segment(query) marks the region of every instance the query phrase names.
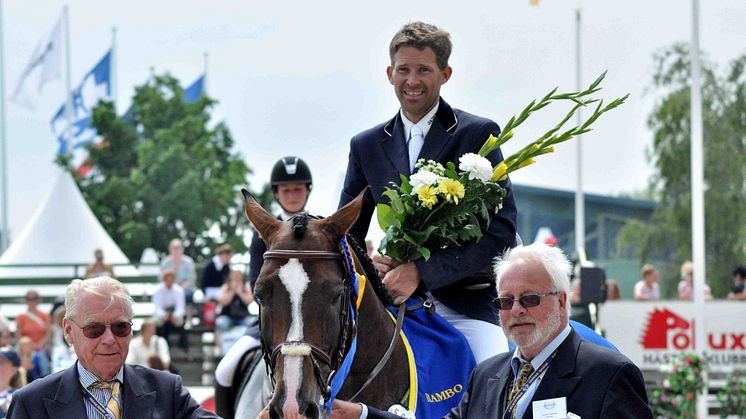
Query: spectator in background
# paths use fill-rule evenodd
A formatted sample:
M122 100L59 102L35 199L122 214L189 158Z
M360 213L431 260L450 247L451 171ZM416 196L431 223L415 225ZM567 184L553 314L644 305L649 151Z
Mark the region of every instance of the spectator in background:
M368 239L365 240L366 246L366 250L368 257L371 257L371 259L376 252L373 244L372 240Z
M8 347L12 345L12 334L10 328L10 321L1 314L0 315L0 348Z
M685 261L681 267L681 280L678 285L678 294L680 299L692 301L694 296L693 289L693 263L690 261ZM704 286L704 295L706 301L711 301L712 299L711 289L705 281Z
M221 288L219 297L220 313L216 321L216 330L221 333L226 331L235 326L242 326L249 327L253 322L253 318L249 315L248 306L253 301L253 297L250 286L244 279L243 274L237 270L232 270L229 276L229 280Z
M642 266L641 271L643 278L636 283L634 289L634 299L640 301L655 301L660 299L660 293L659 286L657 282L658 278L658 273L655 267L651 264L646 264Z
M17 352L19 356L21 365L24 369L26 373L26 382L29 383L39 378L49 375L51 371L48 360L47 360L45 351L36 351L33 341L27 336L24 336L18 339Z
M746 285L746 267L742 266L738 266L733 272L733 281L734 285L731 289L731 291L728 295L728 299L737 300L746 300L746 293L745 289Z
M188 339L184 328L185 308L186 301L184 291L179 285L175 283L176 278L174 270L165 270L163 274L162 282L153 295L153 303L155 310L155 320L157 327L157 334L163 337L168 341L171 334L175 332L179 335L179 347L185 351L188 351Z
M40 298L39 294L34 290L29 290L25 297L27 305L26 312L19 314L16 319L16 335L19 337L29 337L34 344L36 352L46 348L51 331L51 317L46 313L38 309Z
M196 275L195 264L192 258L184 254L184 249L182 241L175 237L169 244L169 254L160 265L161 275L167 270L173 270L175 274L176 282L184 289L186 301L186 308L187 324L193 314L193 297L196 286Z
M617 281L613 279L609 279L606 281L607 287L607 300L618 300L622 298L620 289L619 285Z
M65 315L65 308L63 304L62 306L57 307L53 313L53 320L50 343L51 357L51 372L53 373L65 369L73 364L76 359L74 351L66 342L64 335L63 319Z
M155 369L169 370L171 361L168 343L163 337L156 335L156 327L154 319L147 319L142 324L140 334L131 341L129 347L129 351L126 362L131 364L140 365L153 368L154 363L161 367ZM157 358L157 362L153 359Z
M113 269L112 265L104 263L104 257L103 253L101 249L95 249L94 254L95 262L87 266L85 272L84 277L85 279L102 276L109 276L115 278Z
M225 283L230 271L230 261L233 255L233 247L229 244L224 244L216 248L215 255L204 267L201 278L201 288L203 291L206 299L211 300L218 301L221 287Z
M0 418L5 418L10 404L13 392L25 384L25 379L20 368L21 364L20 358L14 350L10 349L0 350Z

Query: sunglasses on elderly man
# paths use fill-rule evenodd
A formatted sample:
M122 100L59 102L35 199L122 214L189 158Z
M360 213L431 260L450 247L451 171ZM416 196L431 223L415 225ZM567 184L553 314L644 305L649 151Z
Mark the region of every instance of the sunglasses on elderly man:
M107 326L111 329L112 334L118 337L126 337L130 335L132 331L132 323L127 321L122 321L106 324L97 322L88 324L84 326L81 326L71 318L68 318L73 324L82 329L84 336L90 339L95 339L100 337L105 333Z
M541 303L541 298L543 297L560 294L558 291L551 292L542 294L529 294L523 295L517 299L510 298L506 297L499 297L492 300L492 303L500 310L508 310L512 309L514 302L518 301L520 305L525 308L529 308L537 306Z

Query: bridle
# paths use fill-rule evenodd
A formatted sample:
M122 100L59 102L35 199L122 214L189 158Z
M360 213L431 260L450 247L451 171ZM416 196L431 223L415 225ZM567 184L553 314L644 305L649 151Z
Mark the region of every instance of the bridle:
M260 340L267 369L274 388L275 382L274 371L277 360L280 355L309 356L314 368L314 375L325 401L329 401L331 390L330 383L344 359L354 325L351 322L351 283L352 279L350 273L355 270L347 265L343 275L344 290L340 315L340 333L336 352L330 355L313 344L303 340L282 342L271 349L266 343L262 334L260 334ZM341 252L328 251L275 249L266 251L263 256L265 260L270 259L329 260L342 260L346 266L348 262ZM354 400L373 380L383 368L393 352L397 338L401 331L406 309L405 304L400 304L398 311L395 331L387 349L364 383L349 400ZM320 364L328 365L330 373L327 378L323 378Z
M336 352L330 355L312 343L303 340L282 342L273 348L269 347L262 334L260 334L260 340L263 350L265 362L274 387L275 381L274 372L277 359L280 355L290 355L309 356L312 362L315 378L325 400L329 399L330 391L329 382L342 362L345 355L349 337L350 307L350 276L346 269L343 278L344 290L340 315L340 333ZM340 252L309 250L269 250L264 253L264 259L289 259L293 258L301 260L343 260L343 256ZM330 372L328 377L323 378L321 368L321 364L328 366Z

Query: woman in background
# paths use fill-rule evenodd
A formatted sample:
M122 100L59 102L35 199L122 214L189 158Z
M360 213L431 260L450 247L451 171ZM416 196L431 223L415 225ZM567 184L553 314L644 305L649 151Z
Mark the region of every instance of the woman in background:
M147 367L158 366L163 366L159 369L169 370L171 361L168 343L165 338L155 335L156 328L155 323L152 319L147 319L142 324L140 334L131 340L129 352L126 362ZM151 358L158 358L159 363Z

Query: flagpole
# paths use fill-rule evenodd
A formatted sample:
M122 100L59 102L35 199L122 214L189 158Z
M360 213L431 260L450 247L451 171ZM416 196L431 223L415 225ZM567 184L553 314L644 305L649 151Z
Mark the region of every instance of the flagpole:
M693 262L693 296L695 312L694 320L695 342L694 349L700 356L704 356L706 349L706 325L704 319L705 292L704 294L706 265L705 246L705 225L703 180L703 128L701 90L701 67L699 45L699 0L692 0L692 35L690 48L691 72L691 147L690 154L691 172L692 240ZM707 375L703 372L703 391L699 395L697 402L697 417L707 417Z
M575 142L576 148L576 181L575 204L575 246L579 257L585 259L585 218L582 169L583 165L582 158L582 146L581 135L578 135ZM582 91L581 64L581 10L579 6L575 11L576 19L576 77L577 91ZM582 109L578 109L576 113L578 126L582 124Z
M204 96L208 96L208 55L209 55L207 51L205 51L203 56L204 64L204 71L203 88L202 95Z
M111 60L110 63L110 97L112 101L114 106L114 111L116 115L117 112L118 89L117 64L118 63L117 56L117 45L116 40L117 36L117 28L113 26L112 31Z
M4 1L0 0L0 167L0 184L2 199L2 224L0 227L0 255L9 247L8 207L7 180L7 171L6 124L6 101L5 97L4 38L3 11Z
M70 30L68 6L64 4L63 9L65 32L65 66L66 78L65 82L66 94L66 105L65 113L67 121L65 148L65 155L69 157L72 153L72 148L71 144L72 140L73 107L72 100L71 75L71 66L70 35Z

